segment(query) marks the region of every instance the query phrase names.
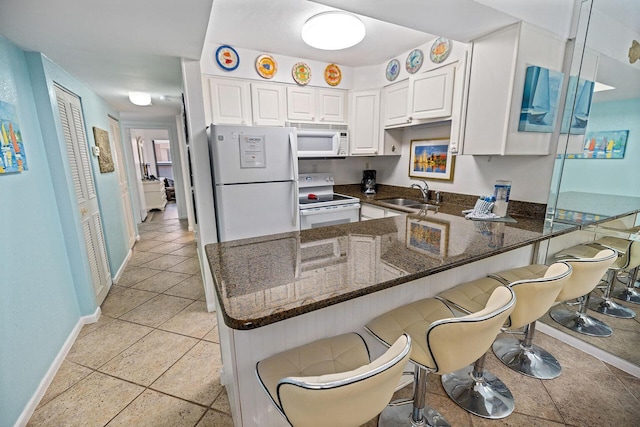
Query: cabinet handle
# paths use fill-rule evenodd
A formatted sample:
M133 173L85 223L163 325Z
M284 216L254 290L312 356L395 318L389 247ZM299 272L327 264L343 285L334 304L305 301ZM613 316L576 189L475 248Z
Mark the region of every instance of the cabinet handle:
M412 118L410 117L408 117L406 121L407 123L411 123L412 122Z
M321 116L320 121L324 121L325 119L326 118L322 117Z

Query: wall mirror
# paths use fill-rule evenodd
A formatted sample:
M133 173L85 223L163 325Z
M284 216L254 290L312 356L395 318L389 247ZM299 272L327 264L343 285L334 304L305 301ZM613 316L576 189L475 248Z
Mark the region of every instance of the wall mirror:
M574 224L587 224L591 221L640 209L640 60L630 64L628 55L632 42L640 37L640 4L631 0L587 0L582 2L580 17L571 66L571 75L608 86L608 90L597 90L593 93L588 120L582 134L561 133L550 192L548 211L556 222ZM621 319L603 315L589 309L588 314L600 319L613 329L611 337L599 338L575 333L559 325L546 316L541 320L546 324L635 365L640 367L640 355L637 351L640 340L640 319ZM580 108L578 79L574 79L567 91L572 121ZM626 135L624 153L615 153L614 147L621 145L620 135ZM622 303L635 311L640 314L640 304ZM637 224L638 218L626 218L626 223ZM625 285L617 282L617 288Z

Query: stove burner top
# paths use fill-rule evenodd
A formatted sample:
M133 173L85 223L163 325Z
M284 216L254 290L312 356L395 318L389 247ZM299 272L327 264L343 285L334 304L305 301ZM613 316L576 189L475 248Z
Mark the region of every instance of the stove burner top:
M325 195L315 195L315 198L310 198L311 195L304 197L300 197L299 200L300 205L311 205L320 203L333 202L349 201L353 201L357 200L355 198L338 194L327 194Z

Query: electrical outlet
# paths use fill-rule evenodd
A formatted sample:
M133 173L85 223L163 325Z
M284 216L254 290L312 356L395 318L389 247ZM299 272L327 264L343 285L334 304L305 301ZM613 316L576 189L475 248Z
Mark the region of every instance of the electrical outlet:
M365 164L365 169L368 169L366 170L370 169L370 165L369 161L366 161Z

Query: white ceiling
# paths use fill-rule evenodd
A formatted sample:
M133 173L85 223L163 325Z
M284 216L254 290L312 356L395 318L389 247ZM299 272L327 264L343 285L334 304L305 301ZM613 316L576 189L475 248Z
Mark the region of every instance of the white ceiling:
M76 0L0 0L2 4L0 15L0 33L26 50L40 51L103 97L115 109L124 113L162 115L175 114L179 109L182 86L180 58L200 59L206 35L208 41L283 55L352 66L358 66L384 63L393 53L406 51L439 35L465 42L479 35L528 16L538 19L537 24L559 34L568 31L567 13L575 0L530 0L526 2L509 0L168 0L120 0L98 1ZM325 52L305 46L298 35L305 19L318 12L331 9L332 5L360 13L367 29L365 41L355 47L341 51ZM595 0L596 7L640 34L640 0ZM149 91L154 101L152 107L137 107L128 102L128 91ZM160 95L169 96L169 101L161 101Z

